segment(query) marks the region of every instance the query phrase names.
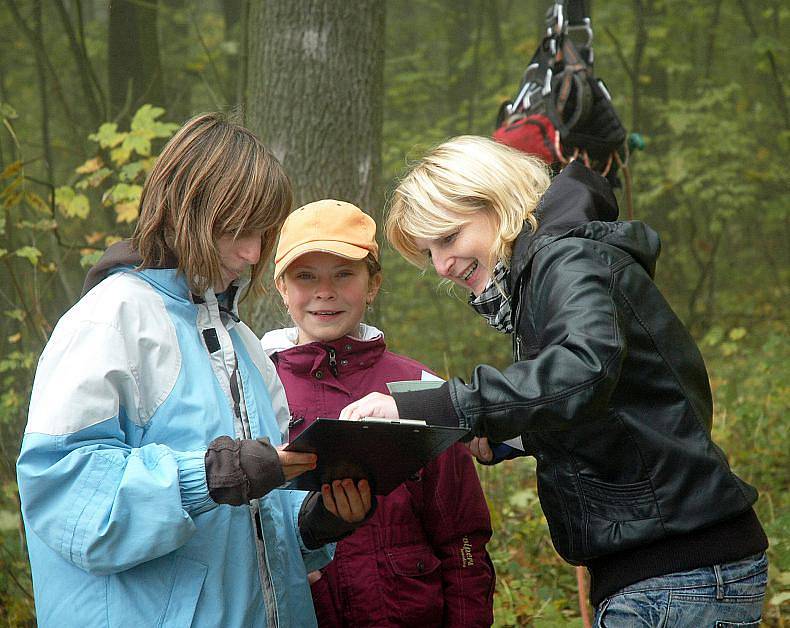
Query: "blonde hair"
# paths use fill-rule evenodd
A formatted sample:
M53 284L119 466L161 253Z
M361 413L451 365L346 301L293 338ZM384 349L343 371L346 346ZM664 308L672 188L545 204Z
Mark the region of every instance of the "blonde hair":
M192 118L170 139L159 156L142 189L139 219L131 242L143 258L141 268L157 267L173 256L177 258L177 269L183 273L193 293L201 295L210 287L222 280L217 242L222 235L231 234L235 237L252 232L261 232L261 255L258 263L252 266L252 290L257 293L265 291L260 280L272 253L278 232L292 205L291 186L286 174L277 160L250 131L230 121L221 113L207 113Z
M460 136L442 143L430 151L401 179L391 199L385 225L385 235L397 251L411 263L423 269L430 262L414 242L418 238L434 239L448 235L467 222L465 218L482 211L495 221L496 236L491 249L491 262L497 259L509 265L514 241L527 222L533 230L538 229L534 213L540 199L550 182L548 166L538 158L478 136Z

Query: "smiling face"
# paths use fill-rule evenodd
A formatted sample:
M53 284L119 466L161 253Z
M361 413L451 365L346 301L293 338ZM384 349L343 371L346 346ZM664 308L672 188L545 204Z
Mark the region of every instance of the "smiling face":
M458 221L459 227L444 236L436 238L414 238L415 244L428 258L436 270L437 274L470 291L477 296L483 291L490 279L496 260L492 259L492 249L497 236L496 226L493 220L484 212L479 212L466 216L459 216Z
M226 234L220 237L217 242L217 248L220 267L220 278L214 285L214 291L218 294L225 291L248 267L258 263L261 255L262 237L261 233L253 232L248 234L242 234L237 237L231 234Z
M366 306L374 300L381 283L381 274L377 273L371 277L365 260L351 260L324 252L311 252L298 257L289 265L275 283L298 330L298 345L316 341L329 342L354 333L362 320Z

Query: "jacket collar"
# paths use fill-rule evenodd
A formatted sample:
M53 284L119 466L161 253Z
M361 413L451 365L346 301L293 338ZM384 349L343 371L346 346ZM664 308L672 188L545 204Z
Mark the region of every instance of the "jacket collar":
M270 356L275 353L291 349L297 346L298 330L296 327L290 327L268 331L261 339L261 343L265 352ZM383 340L383 332L371 325L361 323L359 327L359 332L355 337L347 336L335 342L340 342L346 338L360 342L366 342L381 339ZM323 343L328 346L335 343Z
M378 361L387 348L382 332L375 327L362 324L360 337L345 336L330 342L315 342L296 345L296 328L275 330L264 335L261 341L265 351L279 366L296 373L311 372L325 365L332 350L339 372L348 372L370 367Z
M177 258L169 251L156 268L137 269L142 262L139 252L133 248L130 240L122 240L110 246L95 265L89 271L85 280L81 297L107 277L118 272L133 270L142 278L157 289L178 299L190 300L196 303L211 303L218 301L234 320L238 322L238 302L249 282L249 277L245 275L234 281L222 296L214 293L213 289L209 288L204 295L192 295L184 276L177 270Z
M618 204L610 185L605 178L576 160L564 168L553 180L541 199L536 210L538 228L534 233L527 224L515 241L511 261L511 293L515 293L515 287L520 277L528 268L532 259L539 249L550 242L542 236L559 236L568 232L581 225L595 221L616 221L618 216Z

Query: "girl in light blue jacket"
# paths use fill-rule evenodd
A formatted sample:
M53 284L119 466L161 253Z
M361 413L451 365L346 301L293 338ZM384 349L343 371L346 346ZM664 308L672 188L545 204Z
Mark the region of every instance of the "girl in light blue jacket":
M60 319L39 361L18 468L18 481L30 557L39 626L310 626L316 624L306 574L331 560L330 543L348 534L372 512L368 484L345 481L314 495L276 488L316 465L315 455L281 451L280 427L288 421L287 401L273 366L250 329L237 318L237 303L250 274L255 288L292 202L289 182L277 162L250 132L224 120L216 113L191 119L165 146L142 191L139 223L131 241L114 244L89 274L82 299Z

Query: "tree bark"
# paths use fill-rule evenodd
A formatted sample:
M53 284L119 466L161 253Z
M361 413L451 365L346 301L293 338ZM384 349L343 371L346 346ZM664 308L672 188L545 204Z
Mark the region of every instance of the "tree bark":
M129 116L141 105L147 103L165 105L164 93L157 32L158 0L149 0L144 3L127 0L111 0L109 14L108 43L108 66L111 116Z
M248 45L247 100L246 123L278 157L291 178L296 206L323 198L335 198L351 202L372 214L380 202L378 187L381 164L385 3L379 0L302 0L269 0L250 3ZM255 305L251 320L258 331L271 326L276 319L276 310L270 296Z

